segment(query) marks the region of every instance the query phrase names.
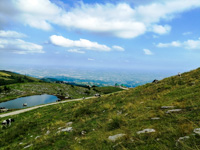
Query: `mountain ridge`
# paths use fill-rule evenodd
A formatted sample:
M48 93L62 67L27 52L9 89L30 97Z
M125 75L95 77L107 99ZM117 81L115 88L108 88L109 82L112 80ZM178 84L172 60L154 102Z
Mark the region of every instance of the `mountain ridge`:
M200 108L200 68L188 72L184 73L180 75L169 77L155 83L150 83L130 89L93 99L86 100L81 102L74 102L66 104L61 104L54 106L50 106L14 116L13 117L16 121L11 127L4 129L0 129L0 146L4 149L11 149L14 147L21 149L29 145L31 149L102 149L106 150L113 149L134 149L149 150L172 149L176 150L181 149L200 149L200 131L200 115L199 117ZM31 116L35 116L35 118L31 120ZM19 134L21 138L16 138ZM20 129L21 125L24 129ZM0 119L1 122L4 118Z

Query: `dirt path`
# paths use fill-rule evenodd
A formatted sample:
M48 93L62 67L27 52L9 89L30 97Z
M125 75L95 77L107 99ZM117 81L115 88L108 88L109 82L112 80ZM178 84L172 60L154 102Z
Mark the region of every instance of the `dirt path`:
M66 100L58 102L51 103L37 106L32 107L25 109L23 109L19 110L4 114L0 115L0 118L6 117L8 116L20 114L25 112L33 110L39 108L47 106L54 105L62 103L72 102L77 101L81 101L87 99L95 98L95 96L91 96L93 97L87 97L84 99L82 98L70 100ZM118 93L122 91L117 91L119 92L115 92L107 94L102 95L102 96L109 95L114 93ZM123 88L124 90L128 90L128 88Z
M12 112L0 115L0 118L7 117L8 116L15 115L26 112L32 110L43 107L52 105L56 105L57 104L70 102L79 101L87 99L95 98L93 97L88 97L84 99L82 98L70 100L68 100L57 102L46 104L32 107L25 109L19 110Z

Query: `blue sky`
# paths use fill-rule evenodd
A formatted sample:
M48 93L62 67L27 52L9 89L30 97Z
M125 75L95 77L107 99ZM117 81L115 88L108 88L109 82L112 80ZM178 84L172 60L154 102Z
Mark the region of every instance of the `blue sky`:
M199 67L200 61L200 4L200 0L125 0L121 1L111 0L83 0L81 1L69 0L2 0L0 2L0 65L4 66L9 65L26 65L55 66L74 66L85 67L108 68L118 68L148 70L170 70L185 71Z

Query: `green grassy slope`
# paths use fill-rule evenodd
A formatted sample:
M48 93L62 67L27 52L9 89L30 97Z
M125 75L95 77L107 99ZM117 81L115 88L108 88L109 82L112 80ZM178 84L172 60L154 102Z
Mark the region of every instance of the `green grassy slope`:
M59 96L64 97L62 98L68 97L75 98L79 98L85 96L85 97L88 96L94 95L96 92L91 89L84 88L80 87L63 84L50 83L46 83L34 82L35 83L30 82L28 83L22 83L12 84L5 86L10 90L6 91L5 90L0 93L0 102L1 102L17 98L17 97L21 97L25 96L34 95L47 94ZM4 88L4 86L1 86L0 88Z
M61 98L65 99L65 97L78 98L83 97L92 96L97 92L104 94L102 93L110 93L122 90L120 88L110 87L103 87L98 89L97 87L93 88L87 87L81 87L72 85L55 83L49 83L39 80L39 79L14 73L7 71L0 71L0 102L2 102L14 99L20 97L32 95L49 94L58 96ZM97 88L98 90L95 89Z
M84 150L93 149L119 149L154 150L164 150L173 149L178 150L182 149L187 150L200 149L200 136L192 131L197 128L200 128L200 72L200 68L184 74L180 77L176 76L165 79L156 84L148 84L131 89L93 99L77 102L61 104L42 108L27 113L14 116L12 117L17 121L9 127L0 129L0 149L21 149L30 144L30 149L86 149ZM121 133L126 135L114 142L109 140L107 137ZM161 106L174 106L174 109L181 109L181 111L172 113L166 113L169 109L162 109ZM73 125L68 125L74 129L70 132L58 132L63 128L67 127L66 122L73 122ZM156 130L154 133L149 133L137 134L137 132L147 128ZM179 138L185 136L189 136L183 140L178 140ZM152 119L156 117L161 119L156 120ZM0 121L1 121L7 118L1 118ZM81 134L83 130L86 134Z
M0 86L5 85L17 83L21 83L32 82L41 82L41 80L31 77L15 73L9 71L1 70L0 71Z

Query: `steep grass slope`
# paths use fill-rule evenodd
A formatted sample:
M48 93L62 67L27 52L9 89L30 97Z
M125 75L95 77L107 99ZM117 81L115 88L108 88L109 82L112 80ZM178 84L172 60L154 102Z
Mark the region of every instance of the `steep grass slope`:
M156 83L147 84L142 86L97 98L83 101L57 105L43 108L26 113L14 116L13 117L16 121L9 127L0 129L0 149L23 149L25 146L28 149L81 149L103 149L101 150L114 149L159 150L164 150L173 149L178 150L182 149L187 150L200 149L200 131L200 114L200 69L197 69L190 72L182 74L182 77L176 76L170 77ZM109 140L109 136L117 135L118 134L124 135L122 137L117 139L114 141ZM148 133L148 132L139 134L143 129L149 129L156 132ZM161 108L164 106L173 106L173 108L169 107ZM2 118L1 121L7 118Z
M41 80L31 77L15 73L9 71L1 70L0 71L0 86L2 85L6 85L10 84L19 83L34 82L42 82Z

